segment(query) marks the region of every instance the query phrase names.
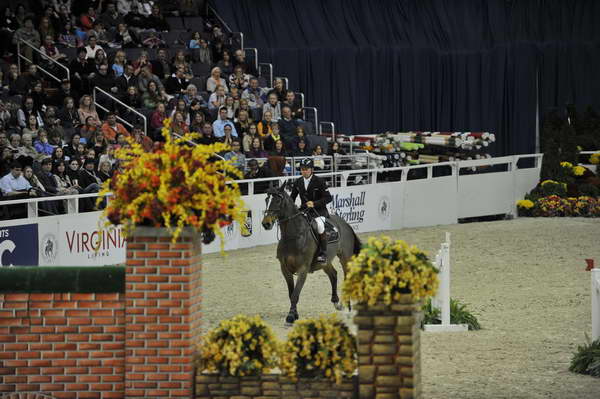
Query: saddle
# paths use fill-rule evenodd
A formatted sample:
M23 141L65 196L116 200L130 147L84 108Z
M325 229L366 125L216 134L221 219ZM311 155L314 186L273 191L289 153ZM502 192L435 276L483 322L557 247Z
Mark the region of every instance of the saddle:
M337 227L326 218L325 219L325 231L327 239L328 244L335 243L339 241L339 237L340 235ZM318 237L318 233L316 221L315 223L314 219L311 223L311 227L313 231L315 237Z

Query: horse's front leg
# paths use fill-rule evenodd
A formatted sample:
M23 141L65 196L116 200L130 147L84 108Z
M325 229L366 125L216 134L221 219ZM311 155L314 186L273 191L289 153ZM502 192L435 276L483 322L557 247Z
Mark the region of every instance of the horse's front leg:
M305 282L308 272L308 267L303 267L299 272L298 270L298 275L294 289L290 299L291 304L289 313L286 318L286 323L291 324L300 317L299 316L297 310L297 305L301 291Z
M286 282L288 290L288 296L291 302L292 295L294 290L294 282L293 275L288 269L282 260L280 260L280 265L282 274Z

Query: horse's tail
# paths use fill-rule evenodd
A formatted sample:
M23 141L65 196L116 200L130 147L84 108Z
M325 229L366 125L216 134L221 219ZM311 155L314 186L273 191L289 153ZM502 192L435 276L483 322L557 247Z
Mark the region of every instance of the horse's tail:
M358 255L362 248L362 244L359 238L352 228L352 230L354 238L354 244L353 251L354 255Z

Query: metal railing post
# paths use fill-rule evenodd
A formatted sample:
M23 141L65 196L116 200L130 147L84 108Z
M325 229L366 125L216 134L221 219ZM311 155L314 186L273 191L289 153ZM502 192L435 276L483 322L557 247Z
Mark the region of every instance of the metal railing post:
M139 112L134 108L124 103L120 100L111 94L95 86L93 92L93 96L94 104L106 112L109 112L109 110L97 101L96 90L108 97L112 100L123 106L139 116L143 119L144 123L144 132L147 136L147 129L148 125L146 116ZM130 127L133 127L133 124L125 120L119 116L115 117L122 122Z

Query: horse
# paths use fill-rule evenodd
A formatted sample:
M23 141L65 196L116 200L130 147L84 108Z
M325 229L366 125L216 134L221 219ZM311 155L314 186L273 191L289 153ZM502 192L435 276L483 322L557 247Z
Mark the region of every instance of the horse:
M286 319L286 324L291 326L299 317L297 306L301 291L306 280L308 274L322 269L329 278L332 290L331 300L336 310L343 310L337 292L337 272L331 263L335 256L339 258L345 278L347 271L347 264L352 256L359 253L361 249L361 243L354 231L339 215L332 215L327 219L339 231L339 240L335 243L330 243L327 248L327 264L320 264L315 261L318 249L318 242L312 226L313 221L308 213L311 209L303 210L299 209L286 191L286 184L278 188L271 187L267 190L266 209L262 222L263 227L267 230L271 230L277 221L282 232L277 247L277 257L280 263L281 271L286 282L290 301L290 309ZM293 274L297 274L295 285Z

